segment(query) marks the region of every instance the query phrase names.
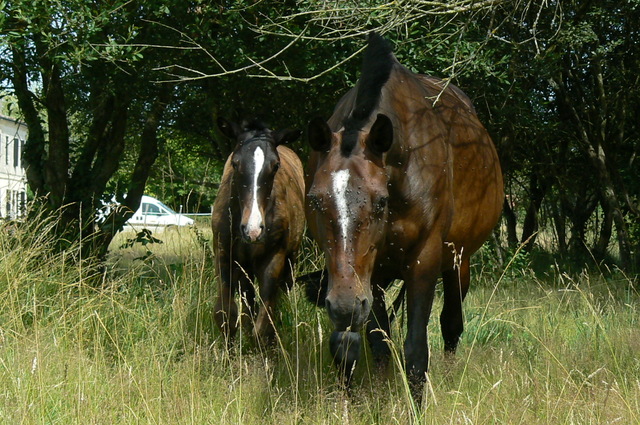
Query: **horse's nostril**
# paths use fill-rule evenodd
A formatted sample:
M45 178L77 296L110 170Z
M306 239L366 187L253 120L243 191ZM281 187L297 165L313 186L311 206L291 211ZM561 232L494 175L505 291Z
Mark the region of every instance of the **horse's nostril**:
M369 306L368 305L369 303L368 298L364 298L361 302L361 307L363 315L364 314L368 313Z
M331 303L329 299L330 298L325 298L325 308L330 312L332 308Z

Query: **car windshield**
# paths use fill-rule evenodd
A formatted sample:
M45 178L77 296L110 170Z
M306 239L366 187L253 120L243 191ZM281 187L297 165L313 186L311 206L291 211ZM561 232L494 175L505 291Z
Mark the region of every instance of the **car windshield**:
M171 214L177 214L176 212L166 205L160 201L157 201L158 205L159 205Z

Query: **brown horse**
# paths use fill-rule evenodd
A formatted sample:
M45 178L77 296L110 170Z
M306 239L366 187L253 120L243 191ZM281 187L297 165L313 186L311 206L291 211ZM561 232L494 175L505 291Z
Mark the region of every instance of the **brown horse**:
M235 335L238 323L238 308L234 298L239 289L255 321L254 333L257 337L268 342L274 337L273 314L279 287L291 284L292 269L304 230L304 181L302 164L294 151L280 144L296 140L302 133L298 130L272 131L259 122L245 123L239 125L219 118L218 126L226 136L237 140L237 145L226 162L218 194L214 203L212 212L213 246L219 283L219 293L214 312L215 320L228 341ZM256 277L259 282L259 302L256 298L253 282Z
M443 276L444 304L440 318L445 350L454 352L463 328L462 302L469 287L469 258L484 242L499 219L503 197L503 183L497 155L488 133L479 121L469 98L459 89L436 78L412 73L397 61L388 42L376 34L371 34L364 56L362 74L356 86L339 101L328 123L321 119L312 120L307 131L312 151L306 178L308 227L325 254L328 282L325 305L335 328L330 340L330 347L335 361L349 381L360 350L361 341L359 331L365 326L374 357L382 362L391 352L385 340L390 331L389 317L385 308L384 289L395 279L403 279L406 298L408 328L404 347L406 370L414 391L422 388L428 365L427 327L438 276Z

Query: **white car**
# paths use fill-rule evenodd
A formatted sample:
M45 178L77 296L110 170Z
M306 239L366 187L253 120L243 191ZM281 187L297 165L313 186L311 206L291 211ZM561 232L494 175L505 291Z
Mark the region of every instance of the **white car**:
M135 228L146 227L144 226L153 227L182 226L193 225L194 220L182 214L176 212L160 201L150 196L142 195L140 206L134 214L124 225ZM114 198L110 204L103 203L103 207L96 212L96 220L99 224L105 220L113 208L118 208L119 205Z
M143 226L172 226L170 225L180 226L193 225L194 220L176 212L160 201L150 196L143 195L140 206L133 216L128 220L126 224L134 227Z

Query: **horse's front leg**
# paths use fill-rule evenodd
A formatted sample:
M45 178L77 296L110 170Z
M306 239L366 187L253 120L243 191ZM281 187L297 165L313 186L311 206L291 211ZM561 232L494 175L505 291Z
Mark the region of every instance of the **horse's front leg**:
M425 249L412 266L408 272L405 280L407 307L407 334L404 347L406 371L412 394L418 402L421 398L423 386L426 381L426 375L428 367L429 355L427 328L431 311L437 279L440 270L441 256L441 251L438 246L433 249Z
M239 287L241 307L242 307L240 322L244 329L251 329L253 325L258 310L258 306L256 300L256 295L253 282L253 274L250 275L246 269L236 264L238 271L238 277L237 279Z
M229 267L224 258L217 258L218 282L219 280L218 290L218 294L214 308L214 319L218 327L221 331L228 346L236 333L238 325L238 307L235 301L235 297L238 287L238 282L232 267Z
M386 368L391 352L387 341L391 338L389 316L386 309L384 290L378 285L372 285L373 301L367 324L367 337L371 350L373 358L377 366L381 369Z
M286 254L283 250L276 253L265 263L260 274L259 292L260 294L260 304L254 330L257 338L260 342L268 344L272 343L275 336L274 313L280 287L286 279L291 279L291 266L287 260Z

